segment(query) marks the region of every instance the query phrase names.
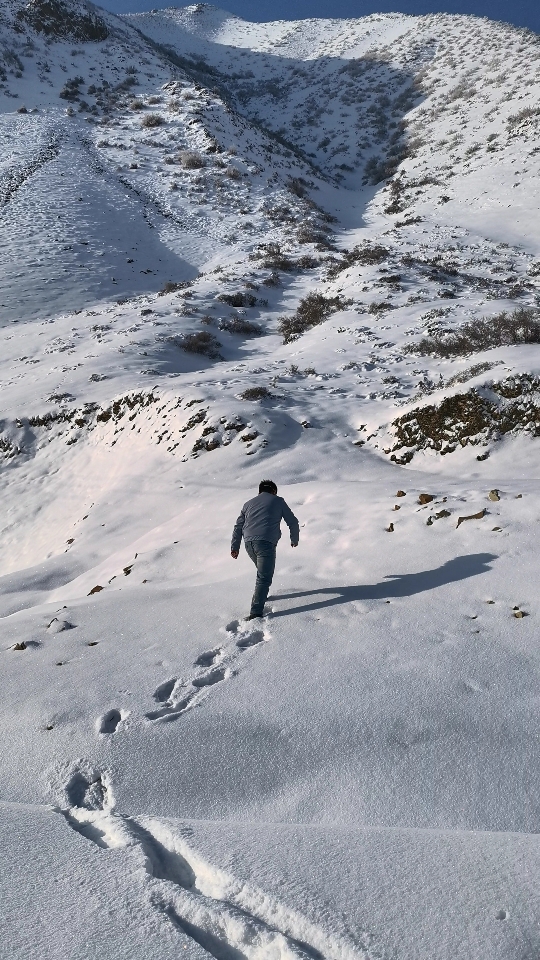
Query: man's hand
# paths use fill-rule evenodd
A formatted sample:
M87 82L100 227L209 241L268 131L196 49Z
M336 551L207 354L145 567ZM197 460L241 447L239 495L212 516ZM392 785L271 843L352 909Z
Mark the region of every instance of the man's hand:
M298 546L298 542L294 543L291 542L291 547L294 548Z
M239 551L237 550L233 551L231 551L231 557L236 560L237 559L239 555Z

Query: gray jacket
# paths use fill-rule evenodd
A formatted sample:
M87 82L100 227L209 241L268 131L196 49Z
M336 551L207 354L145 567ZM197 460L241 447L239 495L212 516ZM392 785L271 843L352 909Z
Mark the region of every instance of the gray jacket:
M299 540L299 522L282 497L264 492L245 503L237 520L234 527L231 544L231 551L234 552L239 550L243 533L244 540L264 540L269 541L275 546L281 536L280 523L283 518L290 529L291 543L297 544Z

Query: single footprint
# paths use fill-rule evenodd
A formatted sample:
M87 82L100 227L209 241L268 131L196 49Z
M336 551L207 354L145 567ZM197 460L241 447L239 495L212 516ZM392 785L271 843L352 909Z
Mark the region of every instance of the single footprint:
M196 659L195 664L197 666L208 667L214 665L216 661L222 653L222 648L218 647L213 650L207 651L203 653Z
M239 621L238 620L234 620L227 624L225 628L226 632L231 633L236 633L238 629L239 625Z
M177 682L177 678L172 678L166 681L165 681L158 686L153 695L155 701L163 703L169 699Z
M236 642L236 646L241 649L245 649L260 643L264 641L264 633L260 629L249 634L243 636Z
M98 722L98 732L102 734L114 734L116 731L118 726L122 719L120 711L114 708L105 713Z
M191 692L182 699L176 703L171 703L158 710L148 712L145 715L148 720L155 721L159 720L163 722L169 722L177 719L189 708L193 701L195 696L195 692Z
M193 686L198 688L213 685L225 679L227 675L227 671L224 669L215 669L204 675L196 678L195 677L192 681Z
M65 787L65 791L68 802L71 807L81 808L91 810L104 810L109 804L108 786L106 776L98 771L90 770L75 770Z

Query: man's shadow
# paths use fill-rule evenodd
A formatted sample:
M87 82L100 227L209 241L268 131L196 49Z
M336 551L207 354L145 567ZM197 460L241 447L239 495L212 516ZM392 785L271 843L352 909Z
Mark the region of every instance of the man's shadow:
M462 580L487 572L492 568L488 565L497 559L497 555L483 553L457 557L434 569L421 571L416 573L397 575L388 575L386 579L390 581L373 584L328 587L315 590L276 595L271 599L278 600L295 599L304 597L325 595L329 598L275 612L273 618L289 615L295 613L309 612L336 605L356 601L385 599L410 596L437 588L446 584Z

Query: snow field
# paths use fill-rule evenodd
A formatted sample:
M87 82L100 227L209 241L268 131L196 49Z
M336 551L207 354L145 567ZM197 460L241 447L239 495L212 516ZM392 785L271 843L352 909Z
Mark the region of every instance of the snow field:
M357 960L406 956L420 960L534 958L538 953L538 775L537 524L540 348L536 342L498 342L496 317L522 309L534 325L538 304L538 52L535 36L491 21L445 15L248 24L205 4L116 18L98 10L107 38L94 43L33 30L14 1L0 6L0 381L3 393L0 420L0 650L4 667L2 789L2 957L213 957L217 960ZM272 477L301 522L301 545L293 553L284 534L264 620L245 622L255 572L243 551L235 564L228 555L232 524L263 476ZM485 318L494 326L484 345L452 353L423 348ZM420 424L414 444L403 444L403 417ZM484 405L482 416L467 413L460 400Z

